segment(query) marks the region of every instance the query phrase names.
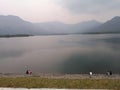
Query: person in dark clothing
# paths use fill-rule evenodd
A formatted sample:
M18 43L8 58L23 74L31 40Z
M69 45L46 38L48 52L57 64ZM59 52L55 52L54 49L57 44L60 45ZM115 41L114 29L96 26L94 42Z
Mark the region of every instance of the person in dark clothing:
M27 69L26 74L29 74L29 70L28 71Z
M112 71L109 71L110 75L112 75Z

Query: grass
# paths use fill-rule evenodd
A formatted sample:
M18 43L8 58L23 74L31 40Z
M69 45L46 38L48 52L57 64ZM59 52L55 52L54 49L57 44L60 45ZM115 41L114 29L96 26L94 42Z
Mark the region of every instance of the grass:
M120 80L118 79L51 79L36 77L25 77L9 78L11 77L6 78L2 77L1 79L0 77L0 87L8 87L21 88L19 87L26 88L65 88L74 89L72 88L79 89L112 89L119 90L120 88Z

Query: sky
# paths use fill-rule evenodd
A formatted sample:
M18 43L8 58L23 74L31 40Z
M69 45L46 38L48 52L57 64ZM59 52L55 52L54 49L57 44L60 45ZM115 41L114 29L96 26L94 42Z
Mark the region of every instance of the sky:
M32 22L45 22L58 21L66 23L76 23L84 21L93 20L95 20L103 22L108 20L114 17L115 16L120 16L120 0L0 0L0 15L15 15L20 17L25 20Z

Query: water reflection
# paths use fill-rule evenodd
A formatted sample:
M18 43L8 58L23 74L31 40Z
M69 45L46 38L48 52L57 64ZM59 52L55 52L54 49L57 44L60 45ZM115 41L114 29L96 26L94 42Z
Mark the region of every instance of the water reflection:
M61 35L55 36L39 36L23 38L1 38L0 41L0 72L21 73L23 73L26 69L30 68L33 72L52 73L87 73L91 71L98 73L103 73L107 71L107 70L111 70L115 73L119 73L120 63L119 58L120 60L120 36L119 34L115 35L110 34L112 35L65 35L59 36Z

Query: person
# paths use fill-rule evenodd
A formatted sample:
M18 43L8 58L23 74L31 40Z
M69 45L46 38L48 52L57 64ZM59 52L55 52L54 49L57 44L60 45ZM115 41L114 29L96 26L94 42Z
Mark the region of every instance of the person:
M112 71L108 71L106 74L109 76L111 76L112 75Z
M30 76L32 73L32 71L29 71Z
M92 72L89 72L90 76L92 76Z
M108 72L111 74L109 75L112 75L112 71Z
M106 74L107 75L109 76L110 74L108 70Z
M28 71L27 69L26 74L29 74L29 70Z
M91 79L91 76L94 74L90 71L89 74Z

